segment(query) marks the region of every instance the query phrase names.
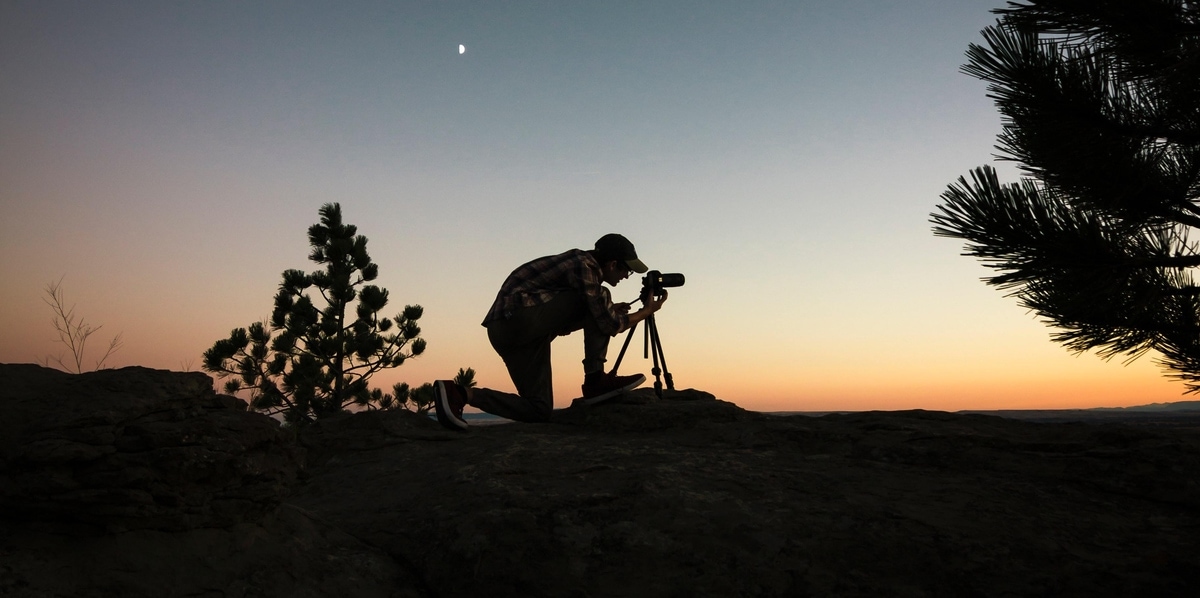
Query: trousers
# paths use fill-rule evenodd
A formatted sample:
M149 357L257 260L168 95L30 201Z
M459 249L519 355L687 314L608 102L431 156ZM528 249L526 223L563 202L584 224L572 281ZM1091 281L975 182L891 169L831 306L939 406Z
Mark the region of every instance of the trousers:
M551 343L558 336L582 329L584 333L584 374L603 371L611 336L599 330L589 312L582 296L578 292L564 291L545 304L515 309L506 318L489 322L486 326L490 343L503 360L518 394L483 388L474 388L470 405L492 414L521 422L542 422L548 420L553 409L553 390L551 356Z

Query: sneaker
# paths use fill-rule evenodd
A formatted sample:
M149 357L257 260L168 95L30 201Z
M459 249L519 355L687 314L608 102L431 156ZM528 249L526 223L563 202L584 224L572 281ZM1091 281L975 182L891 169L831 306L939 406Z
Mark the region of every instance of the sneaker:
M612 371L591 376L585 377L585 381L582 387L583 396L581 400L583 404L590 405L602 402L641 385L647 378L642 374L637 374L625 376L617 376Z
M447 380L439 380L434 383L435 393L435 408L437 419L444 427L454 430L466 430L468 425L463 416L463 410L468 401L465 391L455 382Z

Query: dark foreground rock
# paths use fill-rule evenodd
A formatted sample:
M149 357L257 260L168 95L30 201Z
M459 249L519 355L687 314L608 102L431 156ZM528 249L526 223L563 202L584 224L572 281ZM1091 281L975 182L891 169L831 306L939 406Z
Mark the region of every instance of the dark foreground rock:
M211 377L197 373L175 373L136 367L73 375L36 366L0 364L0 596L58 597L287 596L414 596L407 588L418 586L389 556L341 531L338 527L296 507L282 504L303 467L303 448L271 418L247 411L244 401L214 393Z
M85 598L269 597L310 598L333 597L377 598L425 596L411 589L420 586L385 553L365 544L334 526L287 504L265 517L220 528L202 528L173 532L145 529L120 533L89 535L48 533L0 523L0 596L40 598L62 597Z
M986 416L917 411L781 417L752 413L692 390L661 400L642 390L622 403L557 411L553 423L481 425L465 433L445 432L434 421L405 412L367 413L324 421L303 431L296 440L308 462L283 505L261 515L247 510L235 524L167 531L156 527L69 537L7 517L0 532L0 595L42 596L928 596L1191 596L1200 582L1200 433L1195 427L1067 423L1040 424Z
M214 393L211 377L198 373L174 373L134 367L75 375L31 365L0 365L0 511L12 519L43 524L66 533L88 533L94 528L102 530L153 529L173 531L230 525L272 512L288 492L302 464L300 454L272 418L247 412L244 400Z
M751 413L717 400L655 400L644 390L636 402L556 413L556 424L486 426L464 434L440 433L425 421L380 418L378 426L387 442L329 455L291 499L407 564L440 596L508 594L569 596L1189 596L1200 583L1200 436L1194 429L1152 430L1113 425L1035 424L992 417L916 411L783 418ZM341 437L340 431L328 429L326 442Z

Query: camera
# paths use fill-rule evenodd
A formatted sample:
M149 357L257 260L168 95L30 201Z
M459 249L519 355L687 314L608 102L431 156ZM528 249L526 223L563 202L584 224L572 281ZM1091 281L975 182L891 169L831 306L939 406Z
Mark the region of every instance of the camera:
M679 273L662 273L656 270L648 272L643 278L642 296L647 297L651 296L658 297L664 295L664 288L679 287L685 285L685 278L683 274Z

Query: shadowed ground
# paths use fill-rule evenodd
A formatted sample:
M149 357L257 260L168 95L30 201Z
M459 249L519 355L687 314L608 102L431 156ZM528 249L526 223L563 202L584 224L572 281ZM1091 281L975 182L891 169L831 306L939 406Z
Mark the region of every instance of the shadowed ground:
M75 377L33 366L0 366L0 571L0 596L568 596L1179 596L1200 587L1200 439L1195 417L1040 423L983 415L917 411L780 417L749 412L698 391L681 391L658 401L650 390L636 391L615 404L557 411L551 424L487 424L459 434L409 412L375 412L334 418L292 435L230 397L214 394L207 376L131 368Z
M1189 429L1154 430L1120 425L1036 424L994 417L914 411L783 418L751 413L691 391L676 396L693 399L658 401L642 390L628 403L557 412L554 424L486 426L464 434L443 432L425 421L379 417L333 423L311 441L309 477L290 500L405 563L437 595L469 595L507 588L536 595L585 596L983 595L1178 595L1200 583L1200 486L1200 435Z

